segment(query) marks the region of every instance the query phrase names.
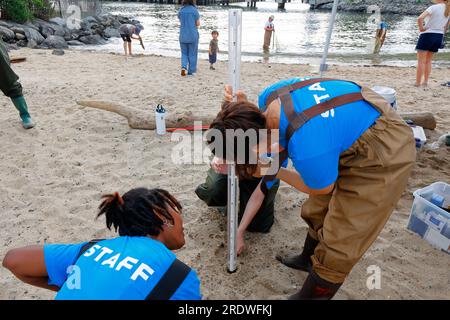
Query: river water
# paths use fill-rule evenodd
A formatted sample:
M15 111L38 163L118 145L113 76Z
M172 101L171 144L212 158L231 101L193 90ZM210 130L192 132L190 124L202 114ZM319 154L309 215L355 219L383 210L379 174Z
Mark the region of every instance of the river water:
M257 2L257 9L248 9L245 3L235 5L243 10L243 24L242 57L243 61L268 61L278 63L302 63L319 64L324 45L329 19L331 15L329 11L310 11L309 6L296 1L286 4L286 11L278 11L276 2ZM418 36L416 16L385 15L381 18L390 25L388 37L380 55L370 54L373 47L376 25L371 22L371 15L362 13L342 13L338 14L333 36L329 63L344 64L366 64L408 66L415 66L415 47ZM177 18L178 6L157 4L122 2L103 2L103 12L126 15L141 21L145 28L143 36L146 47L145 51L136 43L134 47L134 53L152 54L175 57L180 57L178 38L179 32L179 22ZM201 58L207 59L207 52L212 30L219 30L220 60L227 60L228 16L228 9L233 7L211 6L198 6L201 16L199 54ZM275 17L276 36L273 47L269 55L263 53L262 47L264 31L263 26L272 13ZM90 49L112 52L122 52L122 39L112 39L105 46L90 47ZM450 67L450 49L445 49L435 57L437 64ZM450 37L447 38L447 47L450 47Z

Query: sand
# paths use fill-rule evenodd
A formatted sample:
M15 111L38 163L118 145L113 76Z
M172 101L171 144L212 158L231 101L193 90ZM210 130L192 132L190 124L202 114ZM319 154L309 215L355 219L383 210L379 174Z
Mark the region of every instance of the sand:
M176 165L171 160L171 152L176 143L170 141L170 135L159 137L152 131L130 129L123 117L103 111L81 108L74 102L79 99L108 100L144 109L151 109L161 102L170 111L190 110L195 113L216 113L220 106L223 85L227 82L227 64L219 61L216 71L209 71L207 61L200 61L198 75L193 78L180 78L178 59L151 56L128 59L117 55L68 50L64 56L53 56L50 51L23 49L12 54L27 57L27 61L13 66L21 78L32 114L39 125L28 132L21 128L16 111L4 96L0 96L0 209L0 258L11 248L30 244L59 243L76 243L96 238L114 236L105 227L103 219L94 219L101 194L114 191L125 192L131 188L141 186L166 188L183 203L187 245L177 253L179 257L197 270L202 283L202 293L206 299L283 299L300 288L306 277L305 273L288 269L274 259L279 251L290 252L301 250L308 226L299 218L300 209L306 197L283 183L276 199L276 220L270 235L247 234L247 251L239 260L239 271L231 276L225 271L226 261L225 237L226 221L216 210L206 207L194 194L194 189L204 179L208 164ZM378 239L352 271L335 299L450 299L450 255L436 249L406 229L414 191L436 181L450 182L450 148L445 147L437 151L422 151L412 178L397 208ZM450 130L450 90L439 85L450 80L450 69L434 69L430 89L413 88L415 70L411 68L377 67L342 67L332 66L328 75L369 85L386 85L397 89L400 111L432 111L438 120L438 129L429 135L433 139ZM242 67L242 86L253 101L264 86L286 77L312 75L313 68L306 65L280 65L257 63L244 63ZM17 280L4 268L0 268L0 299L52 299L55 293L26 285ZM367 290L367 268L372 265L380 266L382 274L380 290Z

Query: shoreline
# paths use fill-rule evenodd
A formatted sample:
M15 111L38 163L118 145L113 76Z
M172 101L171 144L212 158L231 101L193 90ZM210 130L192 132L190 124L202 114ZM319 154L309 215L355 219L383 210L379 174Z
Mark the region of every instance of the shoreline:
M416 68L417 59L411 60L386 60L379 63L352 62L342 61L333 61L343 56L330 54L329 56L328 63L329 67L369 67L380 68ZM278 61L276 60L272 62L269 56L269 62L263 61L263 54L261 54L261 58L257 60L245 60L245 57L242 58L242 63L251 63L273 65L271 64L310 66L319 68L320 63L297 63ZM119 56L123 56L123 53L114 51L90 48L69 47L69 50L84 52L106 54ZM444 54L449 57L449 60L437 60L433 61L433 68L440 69L450 69L450 53L445 52ZM179 57L154 53L145 54L141 53L134 55L137 57L161 57L173 59L179 59ZM227 54L222 52L218 57L218 61L227 62ZM305 57L310 59L319 60L322 58L318 56L310 56L300 55L297 57L301 58ZM209 58L199 56L199 60L207 61ZM380 56L385 58L391 56L396 56L387 54ZM411 61L415 64L402 64L402 62L406 62ZM367 58L375 58L377 57L368 54ZM353 56L348 56L347 59L356 58ZM414 52L411 55L415 57ZM200 49L198 53L202 53ZM389 61L393 62L389 65Z
M199 73L194 77L180 77L180 59L154 56L128 58L118 55L68 49L63 56L53 56L51 50L37 50L25 48L12 53L28 58L26 62L14 64L13 68L20 77L31 113L37 124L36 128L26 131L21 128L19 117L7 98L0 96L0 135L3 145L0 166L0 206L3 210L0 219L3 230L0 236L0 257L9 249L31 244L58 243L78 243L93 239L113 237L114 233L106 230L104 220L95 218L101 195L117 191L121 193L140 186L165 188L183 204L187 245L176 253L179 258L199 272L204 299L282 299L298 290L307 274L285 268L274 257L281 252L295 252L301 249L308 227L300 218L300 207L307 197L282 182L275 202L275 223L269 234L246 234L247 252L238 260L239 270L231 276L226 271L226 221L215 209L207 207L194 193L196 186L204 181L209 164L176 164L170 159L177 142L171 140L171 135L159 136L153 131L131 129L124 118L112 112L79 107L76 100L98 100L116 102L151 112L161 102L169 113L188 112L195 114L214 115L220 110L224 86L228 80L227 63L219 60L216 71L210 71L208 61L199 60ZM435 249L406 228L415 190L437 181L450 181L450 148L420 151L414 172L397 207L380 236L352 271L335 299L448 299L448 254ZM450 129L450 89L439 86L449 75L448 68L436 69L432 74L429 88L413 87L415 71L411 68L387 67L351 67L333 66L326 75L353 81L369 86L386 85L396 89L400 112L430 111L435 115L438 125L435 131L427 131L430 144ZM242 63L242 88L253 102L264 87L281 79L311 75L313 70L309 65L246 63ZM52 299L55 293L21 283L4 268L0 268L0 299ZM382 270L382 286L380 290L367 290L367 267L378 264Z

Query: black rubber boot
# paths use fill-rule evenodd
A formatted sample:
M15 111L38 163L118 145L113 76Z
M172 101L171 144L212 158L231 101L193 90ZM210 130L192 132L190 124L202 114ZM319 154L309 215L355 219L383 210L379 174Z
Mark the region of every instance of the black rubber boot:
M303 285L302 289L295 294L289 297L289 300L328 300L332 299L339 289L342 284L335 284L321 278L312 270L308 276Z
M300 255L292 255L285 257L279 255L275 258L279 261L288 267L302 271L309 272L312 270L312 266L311 257L314 253L314 251L319 242L319 241L311 237L308 232L305 242L304 246L303 251Z

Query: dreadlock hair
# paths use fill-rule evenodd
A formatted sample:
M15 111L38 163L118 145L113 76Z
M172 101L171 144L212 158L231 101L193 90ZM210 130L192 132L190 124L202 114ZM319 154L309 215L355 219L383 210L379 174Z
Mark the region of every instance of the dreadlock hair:
M250 163L252 149L261 141L260 130L266 129L266 118L256 105L247 101L241 102L224 102L221 110L210 126L210 129L215 129L220 131L223 144L223 150L216 150L212 147L215 140L210 137L207 138L207 143L211 149L211 151L215 156L217 152L222 152L221 154L226 156L226 160L232 160L236 162L236 172L239 178L244 179L251 179L257 168L257 163ZM238 140L241 134L245 134L249 130L256 130L256 141L252 142L245 137L244 143L244 150L238 150ZM227 141L226 130L235 130L234 142L234 150L227 150L227 146L231 145L233 141ZM241 129L240 134L236 130ZM232 158L228 159L230 154Z
M106 217L106 225L108 229L114 228L117 233L117 230L120 236L148 236L146 235L157 236L163 229L163 225L174 221L167 207L170 207L176 211L181 212L182 207L178 201L168 192L162 189L157 189L137 188L129 191L121 197L118 193L103 195L103 200L99 207L99 211L97 218L104 214Z

